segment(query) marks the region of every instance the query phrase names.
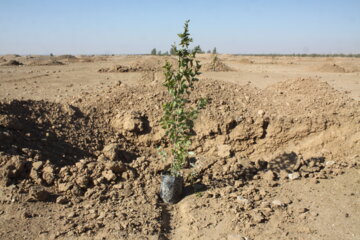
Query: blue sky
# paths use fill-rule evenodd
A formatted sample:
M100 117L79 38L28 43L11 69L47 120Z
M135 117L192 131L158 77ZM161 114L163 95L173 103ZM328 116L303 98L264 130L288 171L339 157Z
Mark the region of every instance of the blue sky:
M200 45L204 51L216 47L220 53L360 53L360 0L247 0L127 0L0 0L0 54L16 53L21 54L126 54L149 53L153 47L163 51L169 50L171 44L178 40L177 33L181 32L185 20L190 19L190 32L193 36L195 45Z

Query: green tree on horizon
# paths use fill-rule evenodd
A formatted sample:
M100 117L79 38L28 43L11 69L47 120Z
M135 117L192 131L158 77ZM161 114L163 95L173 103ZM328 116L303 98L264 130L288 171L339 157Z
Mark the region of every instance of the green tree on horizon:
M212 54L217 54L217 50L215 46L213 50L212 49Z

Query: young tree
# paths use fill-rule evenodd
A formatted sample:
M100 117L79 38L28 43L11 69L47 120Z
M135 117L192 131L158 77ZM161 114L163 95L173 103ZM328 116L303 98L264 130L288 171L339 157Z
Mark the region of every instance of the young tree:
M156 55L157 53L156 47L155 49L154 47L151 51L151 55Z
M207 101L204 99L198 99L197 102L196 107L191 107L189 97L190 92L194 87L194 82L199 80L197 77L200 73L201 66L199 61L195 60L197 49L192 52L189 48L189 44L193 41L189 34L188 27L189 20L185 22L183 33L178 34L181 40L178 50L175 45L173 48L178 58L178 69L176 72L172 65L167 61L164 67L165 81L163 85L167 88L169 95L170 93L171 100L163 105L164 114L161 120L162 127L166 130L166 136L171 148L172 164L170 168L171 175L176 176L181 176L181 169L185 166L188 156L191 143L191 131L193 127L193 121L196 119L200 109L204 107Z
M213 50L212 49L212 54L217 54L217 50L215 46Z
M203 53L205 52L201 49L200 45L196 45L198 46L195 46L193 51L196 51L198 53Z
M160 49L158 52L158 55L162 55L162 53Z
M176 55L175 47L173 45L170 50L170 55Z

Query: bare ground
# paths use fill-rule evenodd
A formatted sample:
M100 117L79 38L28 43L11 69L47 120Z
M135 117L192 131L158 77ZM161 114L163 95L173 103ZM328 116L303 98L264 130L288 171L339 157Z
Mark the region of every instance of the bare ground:
M166 90L161 86L162 78L161 67L165 61L165 57L143 56L59 56L55 57L7 55L0 57L0 181L0 239L355 239L360 239L360 174L360 69L360 60L355 58L267 57L251 57L220 55L220 69L207 68L196 88L194 97L209 97L211 101L196 123L193 149L195 153L195 167L185 170L186 187L183 199L175 205L165 205L158 196L161 171L169 164L159 160L156 148L163 145L163 132L158 123L162 113L161 104L167 99ZM211 55L200 55L199 59L205 65L211 63ZM176 59L166 57L169 62L176 63Z

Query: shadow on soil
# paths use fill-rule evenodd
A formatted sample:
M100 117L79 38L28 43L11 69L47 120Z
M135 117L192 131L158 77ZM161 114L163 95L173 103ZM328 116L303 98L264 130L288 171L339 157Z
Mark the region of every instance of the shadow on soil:
M77 108L72 107L73 114L67 115L61 112L61 105L53 103L49 103L44 101L13 101L8 104L4 104L0 105L0 114L8 118L7 127L0 126L0 132L6 133L7 137L0 144L0 150L10 155L28 154L32 158L36 158L36 160L44 161L48 160L53 164L59 167L72 164L85 157L91 157L90 153L83 150L74 144L70 144L65 133L72 130L68 126L73 126L77 130L81 127L77 120L85 118Z
M211 184L207 185L202 184L201 188L205 190L211 188L220 188L228 186L234 186L235 181L242 180L243 184L253 180L254 176L261 172L265 172L271 170L279 177L279 173L282 171L289 173L291 173L295 171L299 171L300 167L308 164L311 162L316 165L318 164L322 164L326 161L324 157L314 157L307 159L303 159L302 156L297 155L294 151L289 153L283 153L277 156L269 162L258 160L260 161L254 162L247 162L242 165L237 169L233 171L229 171L225 173L219 177L215 177L210 180ZM190 191L191 186L187 192L186 196L196 193L196 191ZM211 177L212 173L205 171L202 176L209 174Z
M171 231L171 218L170 209L169 209L171 206L164 203L160 205L162 210L161 215L161 226L159 240L170 240L168 237Z
M66 104L62 104L43 101L36 101L30 100L22 101L14 100L8 103L0 103L0 151L4 152L8 155L22 155L35 160L33 161L49 161L56 166L61 167L74 164L81 159L95 157L92 152L103 149L105 138L103 133L96 127L94 118L85 115L76 107ZM138 156L135 152L122 150L119 154L125 162L131 162Z

